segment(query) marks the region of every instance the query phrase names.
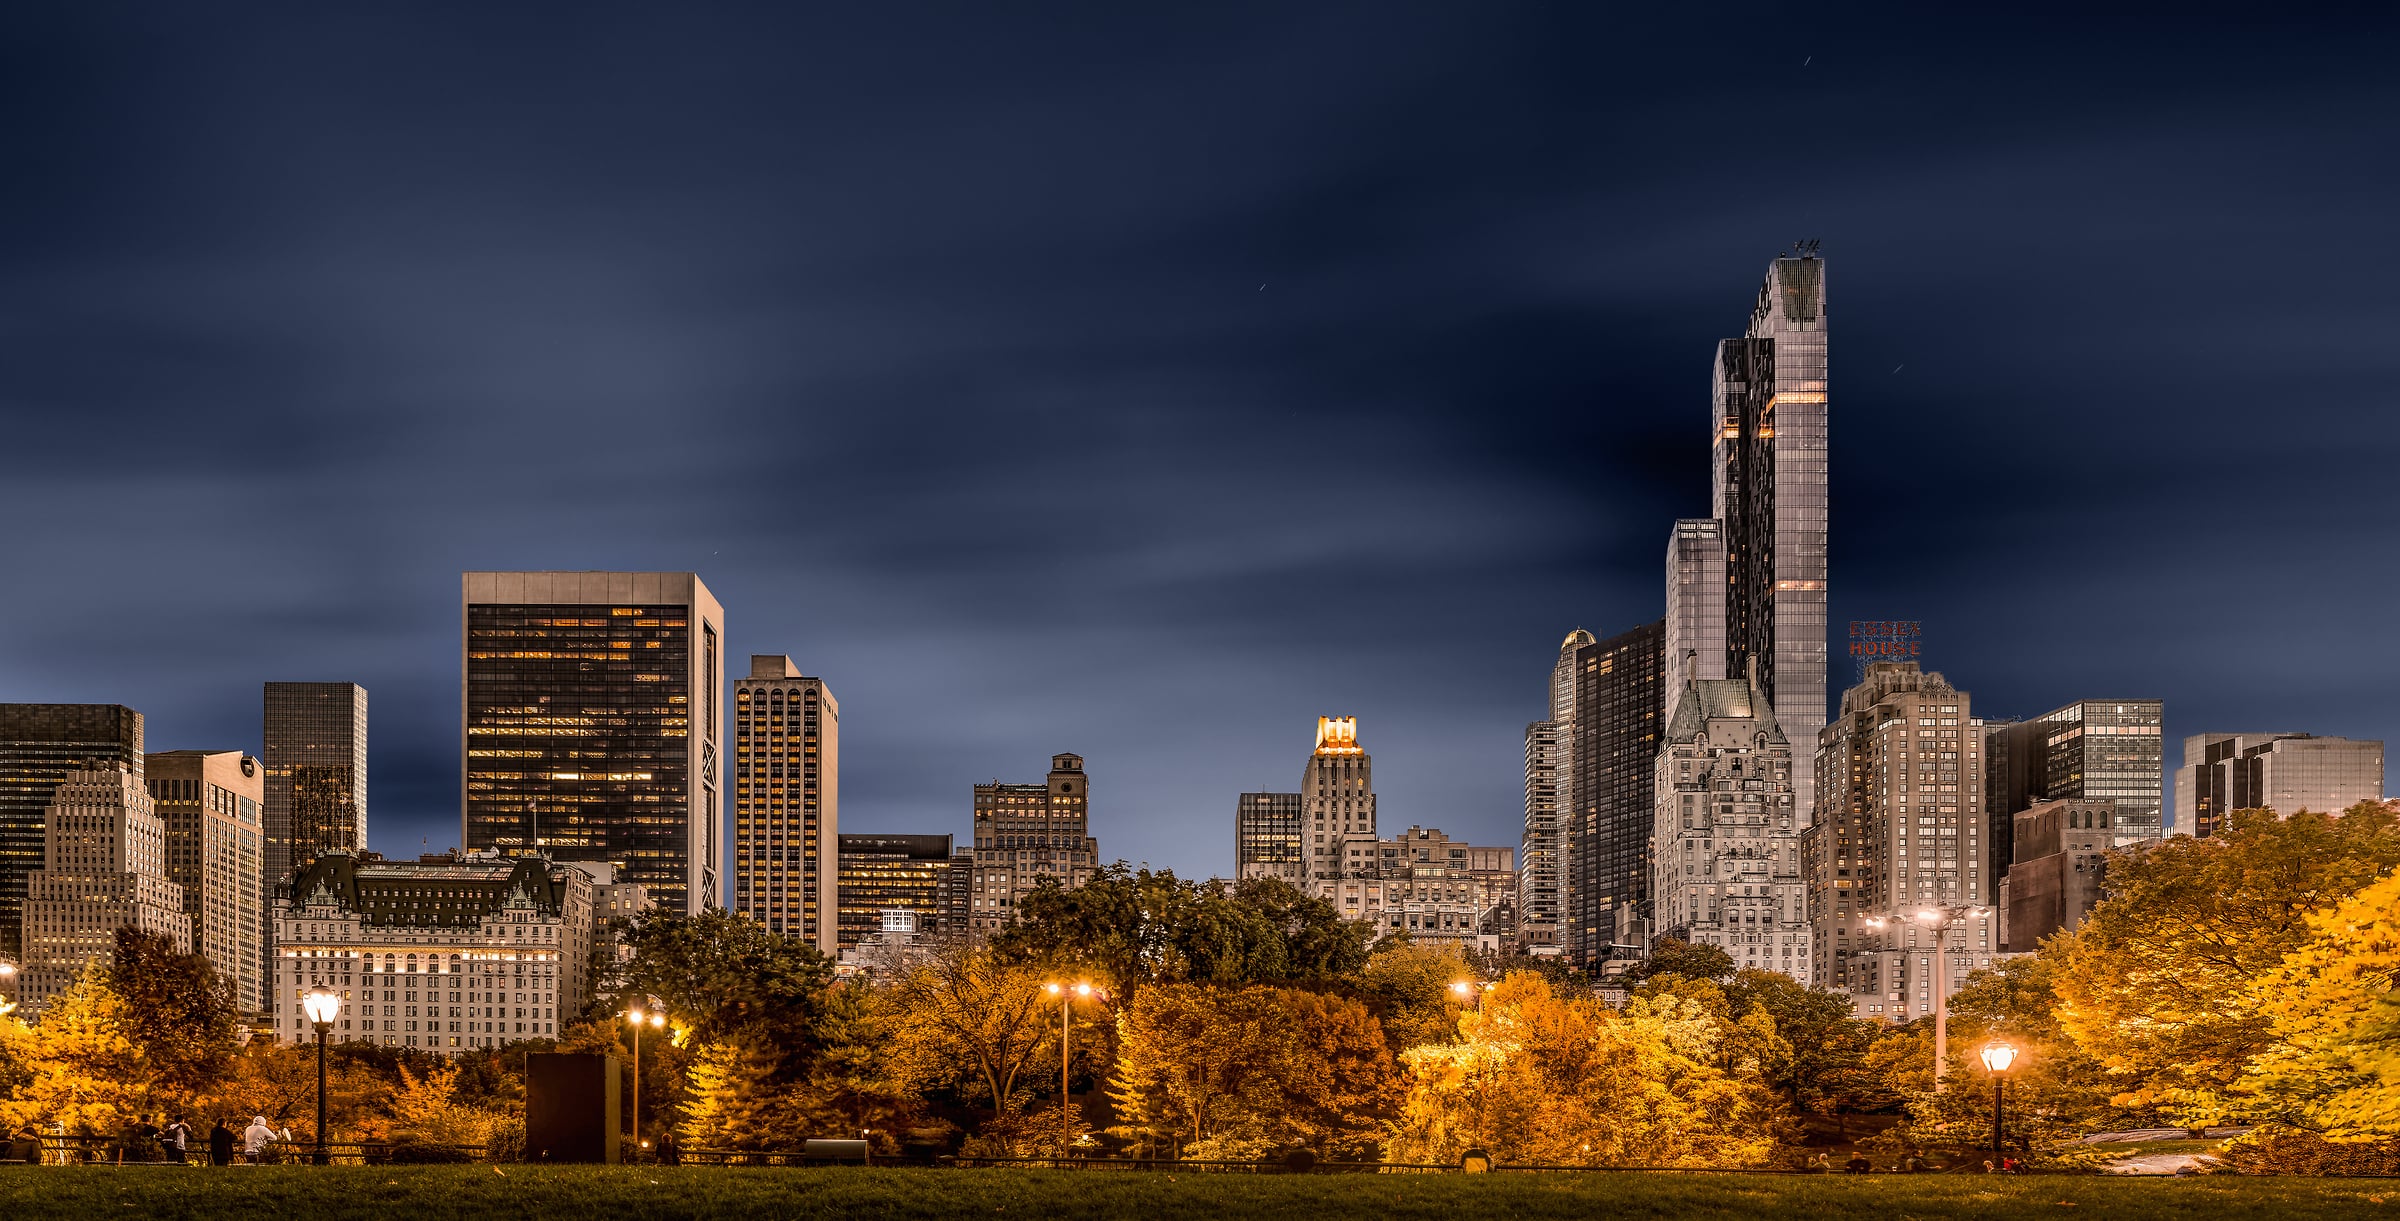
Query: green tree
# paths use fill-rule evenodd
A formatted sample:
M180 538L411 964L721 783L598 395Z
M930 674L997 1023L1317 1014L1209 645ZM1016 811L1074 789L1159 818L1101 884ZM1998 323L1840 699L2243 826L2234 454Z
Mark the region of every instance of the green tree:
M120 1021L123 1033L138 1049L153 1086L176 1105L196 1099L226 1077L237 1047L238 1015L229 992L205 955L178 950L169 937L124 926L116 930L105 985L123 1002Z
M2235 1090L2255 1058L2276 1045L2275 1026L2260 985L2314 934L2306 917L2359 891L2400 863L2400 804L2362 803L2337 818L2302 810L2285 819L2266 811L2237 811L2225 833L2202 839L2176 837L2142 852L2110 855L2107 896L2076 931L2044 951L2058 960L2053 981L2060 1027L2118 1088L2115 1104L2134 1109L2156 1108L2191 1125L2241 1117L2256 1097Z
M1781 973L1744 967L1722 988L1727 1009L1746 1023L1759 1015L1770 1022L1776 1042L1760 1052L1759 1065L1762 1082L1777 1093L1791 1110L1839 1117L1854 1101L1844 1092L1880 1028L1855 1016L1855 1005L1847 993L1806 986Z
M1693 980L1724 981L1735 973L1734 962L1724 949L1714 945L1667 939L1654 946L1650 955L1627 972L1628 982L1637 983L1666 975L1674 975Z
M625 935L632 954L624 972L625 996L656 997L691 1039L707 1045L741 1035L761 1037L780 1054L806 1053L814 1048L821 996L833 977L833 964L803 940L774 933L753 921L716 909L693 915L660 909L633 919ZM804 1062L778 1066L788 1074L804 1069Z
M1372 930L1362 922L1344 920L1327 901L1307 895L1277 879L1247 879L1233 886L1182 881L1170 871L1133 870L1120 863L1070 891L1047 878L1019 902L1015 921L991 938L992 950L1005 960L1086 975L1128 1002L1141 987L1154 982L1272 983L1327 984L1354 976L1365 961Z
M1403 939L1377 949L1360 973L1355 990L1377 1015L1394 1054L1425 1044L1449 1041L1454 1037L1462 1000L1452 986L1462 982L1474 984L1479 978L1454 945L1417 943Z

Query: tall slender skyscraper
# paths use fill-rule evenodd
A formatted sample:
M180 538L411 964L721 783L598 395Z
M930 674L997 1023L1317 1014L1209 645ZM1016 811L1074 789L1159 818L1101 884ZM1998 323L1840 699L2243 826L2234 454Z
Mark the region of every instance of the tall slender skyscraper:
M1314 748L1306 763L1300 797L1308 836L1309 888L1315 894L1346 877L1347 861L1377 838L1376 797L1372 782L1372 761L1358 741L1356 717L1320 717Z
M1547 718L1529 723L1525 731L1524 816L1518 860L1519 944L1525 947L1558 947L1562 897L1562 842L1560 812L1567 803L1563 792L1569 777L1565 761L1574 709L1577 650L1594 642L1590 632L1578 627L1564 638L1549 680Z
M143 759L143 718L137 711L118 705L50 704L0 704L0 957L18 961L25 951L21 937L29 877L44 865L47 815L55 789L73 772L125 769L138 773Z
M1826 720L1828 472L1828 357L1824 264L1811 246L1771 263L1744 336L1719 343L1712 384L1712 513L1723 534L1725 676L1746 673L1747 659L1757 657L1759 679L1771 696L1775 717L1794 742L1809 743ZM1813 795L1812 760L1806 747L1795 751L1795 785L1804 824ZM1677 562L1670 558L1670 601L1694 602ZM1684 524L1679 522L1671 557L1685 548ZM1711 562L1703 552L1692 558L1696 566ZM1706 638L1686 627L1687 639Z
M696 913L720 905L723 610L693 573L569 572L467 572L462 579L462 837L465 848L544 853L558 860L613 862L620 880L644 885L659 909Z
M279 893L292 875L326 851L360 852L366 848L368 805L367 744L368 693L361 686L346 682L268 682L264 688L264 764L265 777L263 878L270 895Z
M735 766L735 857L734 910L777 932L802 937L827 955L837 953L839 936L838 827L839 757L838 706L821 679L801 675L787 655L751 655L749 675L734 683Z
M1680 519L1674 525L1666 558L1665 683L1670 694L1684 691L1695 680L1726 679L1728 575L1723 524L1715 519Z
M1662 620L1577 648L1574 657L1574 700L1564 762L1569 778L1561 787L1567 802L1562 817L1562 939L1567 956L1588 968L1618 956L1615 946L1642 947L1648 942L1641 909L1652 878L1649 845L1654 819L1654 778L1665 718L1662 684L1665 625Z
M272 896L264 883L262 814L264 785L260 760L237 751L184 750L147 755L144 772L146 788L165 831L167 875L180 888L193 948L210 959L243 1014L255 1017L267 1014L269 983L267 951Z

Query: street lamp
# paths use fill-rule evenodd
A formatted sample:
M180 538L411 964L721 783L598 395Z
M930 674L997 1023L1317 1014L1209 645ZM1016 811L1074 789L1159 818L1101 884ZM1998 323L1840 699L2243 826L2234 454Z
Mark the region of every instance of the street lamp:
M1966 920L1989 915L1991 908L1969 905L1952 905L1938 908L1931 907L1866 919L1862 923L1879 929L1889 924L1914 924L1933 927L1935 934L1935 958L1933 988L1935 1011L1935 1091L1939 1091L1947 1070L1947 975L1948 941L1953 928Z
M653 1028L662 1027L666 1021L662 1012L652 1011L646 1013L638 1006L627 1011L625 1017L632 1030L633 1056L633 1133L637 1151L643 1147L639 1137L640 1123L639 1100L641 1086L640 1045L641 1030L645 1022Z
M1045 984L1046 992L1060 998L1061 1008L1062 1068L1061 1121L1062 1140L1061 1149L1062 1160L1067 1154L1073 1142L1070 1084L1070 1009L1072 999L1078 997L1089 998L1095 990L1088 982L1080 981L1070 985L1053 982Z
M1995 1156L1994 1167L2005 1164L2003 1144L2003 1093L2005 1076L2019 1053L2014 1046L1996 1042L1981 1049L1980 1056L1993 1078L1993 1127L1992 1146Z
M330 1154L327 1143L328 1112L326 1040L341 1006L341 998L329 988L317 987L307 991L302 1000L302 1007L315 1032L318 1056L317 1119L316 1144L311 1163L320 1166L330 1165Z

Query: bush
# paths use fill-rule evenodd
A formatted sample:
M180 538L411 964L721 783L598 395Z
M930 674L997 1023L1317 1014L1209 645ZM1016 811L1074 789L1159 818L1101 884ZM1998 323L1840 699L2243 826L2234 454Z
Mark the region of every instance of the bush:
M463 1163L471 1160L471 1154L465 1149L457 1146L425 1143L416 1141L404 1141L388 1147L384 1161L389 1164L408 1165Z
M2400 1140L2349 1143L2330 1141L2315 1133L2286 1129L2261 1128L2228 1142L2219 1156L2222 1165L2240 1174L2262 1175L2348 1176L2400 1174Z

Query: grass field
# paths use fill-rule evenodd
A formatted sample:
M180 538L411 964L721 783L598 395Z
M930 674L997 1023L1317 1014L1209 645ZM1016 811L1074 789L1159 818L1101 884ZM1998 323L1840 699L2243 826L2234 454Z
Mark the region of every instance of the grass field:
M396 1217L406 1221L492 1216L688 1218L1124 1218L1158 1221L1189 1216L1318 1221L1477 1217L1522 1221L1544 1218L1673 1218L2047 1217L2280 1219L2400 1216L2400 1180L2216 1178L2136 1180L2072 1176L1987 1177L1958 1175L1784 1177L1638 1174L1354 1175L1288 1176L996 1170L551 1168L478 1166L382 1168L0 1168L0 1219L251 1217L290 1221Z

